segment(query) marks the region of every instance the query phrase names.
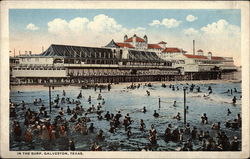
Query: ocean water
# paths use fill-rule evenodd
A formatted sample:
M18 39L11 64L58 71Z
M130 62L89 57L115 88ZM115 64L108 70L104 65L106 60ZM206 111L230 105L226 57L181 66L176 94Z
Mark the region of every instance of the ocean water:
M115 133L108 132L110 127L108 121L104 120L97 120L97 114L87 114L91 121L86 124L94 123L96 129L94 134L83 135L75 132L71 132L69 137L74 139L76 150L83 151L89 151L92 143L96 141L95 136L101 128L104 132L105 140L97 143L106 151L137 151L150 143L148 139L151 124L154 124L157 131L157 145L152 149L158 151L174 151L182 146L182 143L169 142L165 142L163 137L166 127L170 123L174 126L183 127L183 98L184 94L181 88L184 86L190 86L190 82L189 85L183 84L174 84L181 89L173 91L167 86L166 88L161 87L161 84L153 84L153 87L142 86L138 89L127 89L125 85L112 85L111 91L106 90L102 90L101 95L105 100L105 104L102 108L103 111L102 116L108 111L114 114L121 110L122 117L120 121L124 120L124 116L128 113L133 121L131 125L132 136L129 139L123 126L117 129ZM214 138L217 131L210 128L213 123L222 122L221 130L225 131L230 140L236 135L241 142L241 129L237 130L228 129L224 126L225 120L234 120L239 112L241 115L241 83L227 83L216 83L198 84L203 92L197 93L195 89L194 92L187 92L186 97L187 105L189 108L187 114L187 123L190 123L191 127L196 126L199 130L208 131ZM68 150L66 138L59 138L54 141L42 141L38 136L34 136L34 141L31 143L20 142L14 141L12 135L10 135L10 150L35 150L39 151L48 150L54 151L56 150ZM12 102L19 103L23 100L27 103L27 107L37 111L39 106L33 106L33 100L40 97L49 112L48 99L48 88L43 88L39 87L30 89L20 87L10 91L10 98ZM66 96L75 100L81 89L84 98L80 99L82 107L86 109L91 106L87 100L90 95L92 98L92 104L97 105L99 101L97 99L99 92L98 88L96 92L94 89L84 89L74 86L69 86L65 87L55 87L51 94L53 100L58 93L62 97L62 90L66 90ZM22 124L24 121L24 112L18 107L17 118L11 118L11 122L16 119ZM209 124L205 125L200 124L200 118L203 113L207 114ZM140 119L143 119L146 126L146 131L142 132L139 129L140 123ZM202 97L208 93L208 86L212 86L213 92L209 97ZM58 114L59 109L53 107L51 116L54 117ZM180 111L182 119L178 121L172 118ZM198 149L202 144L197 141L193 142L194 149ZM234 88L238 89L238 93L222 93ZM161 115L158 119L153 117L154 109ZM72 109L76 105L70 104L63 104L65 112L68 105ZM232 104L232 99L234 95L238 99L235 105ZM148 111L144 114L141 110L145 106ZM231 110L232 114L227 117L227 109ZM69 120L70 116L65 113L65 118ZM159 97L162 100L159 110ZM177 107L173 106L174 101L177 101ZM70 123L70 130L72 129L73 123ZM150 96L145 92L150 90Z

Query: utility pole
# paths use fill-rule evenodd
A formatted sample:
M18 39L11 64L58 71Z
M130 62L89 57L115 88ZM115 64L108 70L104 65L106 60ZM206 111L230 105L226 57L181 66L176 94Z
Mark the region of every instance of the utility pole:
M159 110L161 106L161 101L159 97Z
M183 90L184 92L184 125L186 125L186 88L185 86Z
M195 55L195 40L193 40L193 55Z
M51 108L51 86L49 84L49 102L50 112L50 114L52 109Z

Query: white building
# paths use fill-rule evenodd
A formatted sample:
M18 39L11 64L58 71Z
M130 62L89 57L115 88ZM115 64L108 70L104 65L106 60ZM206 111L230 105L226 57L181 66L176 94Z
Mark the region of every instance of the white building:
M62 63L63 62L63 58L54 56L56 57L48 56L49 57L42 56L32 56L26 55L28 56L19 56L18 59L18 64L14 67L12 69L12 75L14 78L31 77L47 77L45 78L54 77L67 77L67 73L65 68Z
M204 55L203 50L199 49L197 52L198 55L187 54L186 52L181 49L175 48L166 48L165 50L160 53L159 54L160 57L166 60L168 60L172 62L173 67L178 68L183 68L185 73L186 72L203 72L210 71L221 70L225 71L229 69L231 70L235 70L237 69L231 56L230 58L226 57L212 56L212 53L210 52L209 51L207 56Z
M105 82L105 80L112 81L126 81L147 80L160 79L157 77L169 79L179 75L179 69L172 69L171 63L158 57L155 52L133 50L126 48L120 48L116 43L114 48L100 48L65 45L58 45L52 44L46 51L38 55L31 55L19 56L14 59L11 59L13 62L10 68L11 76L12 81L20 84L27 83L34 83L65 82L71 82L72 80L76 82L87 81L91 82L92 80L101 82ZM125 44L129 47L130 47L130 44ZM141 78L136 79L139 75Z
M137 50L143 50L150 51L159 52L163 51L166 47L167 42L162 41L157 44L152 44L148 43L148 37L146 35L142 38L135 34L131 37L129 39L127 35L124 36L124 41L122 42L114 42L114 40L113 40L108 44L104 47L108 47L110 48L114 47L125 48Z
M23 81L25 82L33 81L41 83L53 81L70 80L75 79L79 82L83 79L88 79L88 81L93 81L92 77L96 77L95 80L100 82L99 78L101 77L103 83L107 78L105 77L110 77L109 81L113 81L113 75L118 76L115 77L116 81L131 81L133 75L134 81L138 75L143 80L163 79L166 80L176 80L176 78L187 80L194 79L219 79L222 72L231 72L237 70L232 57L223 57L213 56L210 51L205 57L203 50L199 49L195 55L187 54L182 48L172 47L168 47L166 42L162 41L157 44L148 44L148 38L146 35L142 38L135 35L129 38L125 34L123 42L116 42L113 40L103 48L65 45L57 45L53 44L44 52L39 55L34 56L30 55L20 56L14 59L15 65L11 66L11 77L18 79L20 84ZM131 76L128 80L126 76ZM150 76L150 79L145 78Z

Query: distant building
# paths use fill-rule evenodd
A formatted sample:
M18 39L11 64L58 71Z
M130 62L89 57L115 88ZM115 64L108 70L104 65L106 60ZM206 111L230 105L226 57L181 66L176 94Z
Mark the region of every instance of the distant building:
M10 74L11 82L18 84L43 83L81 83L85 82L89 83L108 82L131 82L154 81L177 80L191 80L214 79L220 79L223 74L229 73L237 70L232 57L222 57L214 56L209 51L206 57L200 48L195 55L188 54L187 51L177 47L168 47L166 42L162 41L156 44L150 44L146 35L143 38L139 37L136 34L129 38L125 34L123 42L116 42L112 40L104 47L89 47L66 45L58 45L52 44L47 50L40 54L36 55L28 54L19 56L14 58L10 58Z
M203 79L216 78L214 77L206 77L209 76L214 76L216 75L212 72L218 72L217 76L220 76L228 72L232 72L237 70L237 68L234 64L233 58L222 57L216 56L212 56L212 55L211 51L210 53L209 51L207 56L204 55L202 50L201 49L196 52L198 52L197 54L199 55L188 54L180 50L175 49L171 49L171 51L165 52L165 54L159 56L162 58L171 61L174 68L178 68L183 70L184 73L192 79Z
M186 53L187 52L179 48L173 47L169 47L167 48L166 48L162 51L158 53L161 58L166 59L171 59L171 58L176 56L177 55L181 55Z
M112 41L104 47L106 47L110 48L114 47L125 48L137 50L141 50L154 51L160 52L164 50L166 47L167 42L162 41L156 44L152 44L148 43L148 37L146 35L142 38L135 34L131 37L129 39L127 35L124 36L124 41L122 42L115 42L114 40L110 40Z
M65 45L58 45L52 44L47 50L40 54L36 55L27 55L16 57L15 60L11 59L11 61L15 61L11 67L11 82L18 84L47 83L93 83L106 82L104 83L147 81L168 80L172 80L176 78L176 76L180 76L180 70L178 69L172 68L172 63L166 60L159 58L155 52L132 50L127 50L121 49L115 45L113 49L107 48L88 47Z

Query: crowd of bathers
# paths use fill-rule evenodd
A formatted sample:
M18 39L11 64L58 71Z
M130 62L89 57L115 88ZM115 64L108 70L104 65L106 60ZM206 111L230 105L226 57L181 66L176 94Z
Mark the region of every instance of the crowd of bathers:
M101 108L106 107L104 99L100 93L97 98L98 103L97 105L91 104L93 97L88 96L87 100L91 107L82 107L81 100L83 98L82 91L77 95L76 99L68 97L66 91L64 89L61 96L58 94L52 103L53 107L58 112L52 117L48 112L48 107L45 107L41 98L37 99L34 99L33 105L37 107L37 110L31 110L24 101L17 103L10 101L11 117L12 121L11 134L14 140L18 142L24 141L27 143L32 143L36 138L49 142L61 138L68 138L65 141L68 146L68 150L72 151L77 150L76 148L74 139L71 134L76 133L83 135L95 134L95 142L91 145L89 150L96 151L102 151L103 149L99 143L106 140L104 135L107 133L116 133L118 129L124 129L127 138L133 138L133 128L131 126L132 123L138 125L138 129L143 132L148 132L147 138L149 143L137 150L151 150L157 143L159 139L163 139L167 142L177 142L182 144L181 151L191 151L195 150L210 151L235 151L240 150L240 142L237 136L230 138L227 135L221 128L221 122L215 123L210 123L205 112L202 114L200 122L201 126L204 125L211 124L211 131L216 131L216 136L211 135L210 131L199 129L195 125L191 126L189 122L183 126L167 124L163 135L158 133L156 125L152 124L150 129L146 128L145 120L141 119L138 121L133 120L129 113L124 114L120 111L114 112L105 111ZM235 119L224 122L226 128L236 130L241 128L241 117L239 113ZM96 114L97 121L104 120L109 123L109 128L106 133L104 129L99 129L91 119L88 114ZM16 110L21 110L20 116L23 116L25 122L21 123L16 120L17 115ZM192 84L189 88L191 92L195 89L200 92L201 88ZM174 120L181 120L181 114L178 112L176 116L172 116ZM177 86L169 84L169 86L173 91L181 89ZM157 118L161 115L155 111L152 115L152 118ZM128 86L128 88L140 88L141 84ZM195 149L193 147L194 142L199 142L200 147ZM146 107L142 107L141 112L145 114L148 112ZM209 94L213 93L210 85L208 88ZM227 115L229 116L232 112L228 108ZM152 83L147 86L152 88ZM147 90L148 97L151 93ZM167 87L164 83L161 87ZM67 106L65 107L61 107L62 104ZM75 106L72 106L68 106L68 104Z

